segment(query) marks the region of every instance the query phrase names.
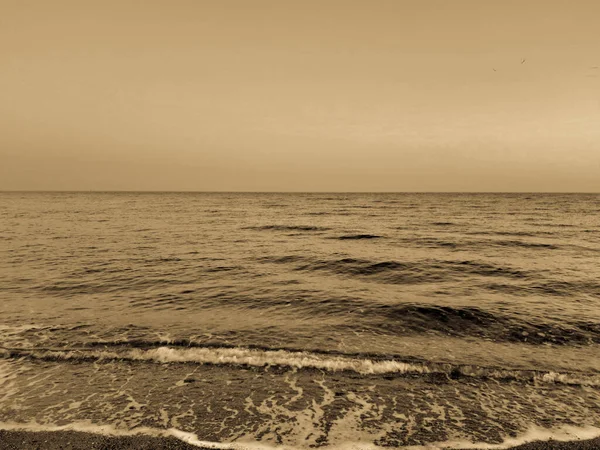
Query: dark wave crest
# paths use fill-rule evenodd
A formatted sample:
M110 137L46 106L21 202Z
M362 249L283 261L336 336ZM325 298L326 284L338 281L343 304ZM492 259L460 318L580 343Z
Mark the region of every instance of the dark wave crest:
M343 235L336 238L336 239L341 240L360 240L377 239L381 238L384 236L369 234L356 234L352 235Z
M258 226L244 227L244 229L248 229L260 231L326 231L331 229L327 227L314 226L310 225L265 225L263 226Z
M459 337L476 337L490 339L499 342L517 342L538 345L545 344L564 345L600 343L600 323L580 321L572 323L534 322L530 319L526 321L473 307L460 307L417 305L383 305L369 311L373 316L372 326L377 329L398 333L425 333L434 331L444 335Z
M401 242L405 243L411 246L431 248L444 248L475 251L479 251L488 248L515 248L538 249L546 249L553 250L561 248L558 245L545 243L517 240L499 240L495 239L477 240L461 240L463 239L449 240L448 238L442 239L431 237L409 237L401 239Z
M432 222L431 224L435 226L445 227L448 226L454 226L457 224L453 222L441 221L437 221L439 222Z
M417 262L384 261L378 262L364 259L348 258L325 260L313 259L295 255L291 256L262 258L260 262L269 262L283 264L300 263L293 269L297 271L328 272L342 276L363 278L367 280L393 284L407 284L428 283L450 281L466 275L477 275L487 277L501 277L513 279L526 279L532 276L529 272L506 266L501 266L479 261L452 261L431 259Z
M472 235L480 235L503 236L531 237L543 235L550 236L554 235L555 233L547 231L535 230L537 231L474 231L466 232L463 234Z
M571 281L550 280L546 281L538 281L526 284L487 283L482 285L485 289L498 293L502 293L519 296L529 296L533 295L542 296L567 297L578 297L587 296L595 298L600 298L600 282L589 280Z

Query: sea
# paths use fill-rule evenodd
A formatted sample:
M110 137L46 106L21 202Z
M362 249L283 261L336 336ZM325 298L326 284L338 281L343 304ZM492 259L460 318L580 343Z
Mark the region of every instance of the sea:
M242 193L0 192L0 429L76 429L108 434L142 433L175 436L194 444L218 448L502 448L532 439L571 439L600 436L600 194Z

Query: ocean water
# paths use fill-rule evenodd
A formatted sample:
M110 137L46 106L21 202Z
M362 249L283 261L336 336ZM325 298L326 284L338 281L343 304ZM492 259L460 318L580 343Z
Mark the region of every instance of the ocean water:
M499 448L530 437L569 437L600 434L600 195L484 194L281 194L191 193L12 193L0 194L0 427L92 428L122 432L167 432L204 442L265 447L458 447Z

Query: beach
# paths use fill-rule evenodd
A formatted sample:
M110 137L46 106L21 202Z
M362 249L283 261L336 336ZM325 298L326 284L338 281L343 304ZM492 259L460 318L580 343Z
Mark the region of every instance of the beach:
M199 447L188 444L173 437L164 437L164 438L140 435L126 436L108 436L90 433L71 431L55 431L51 432L39 431L35 432L21 431L10 431L0 430L0 449L5 450L83 450L87 449L92 450L157 450L161 449L170 450L198 450Z
M185 443L175 438L159 437L154 437L139 435L114 437L82 432L68 431L43 432L11 431L0 430L0 450L7 450L122 450L187 450L210 449L210 447L200 447ZM595 450L600 449L600 437L599 439L566 442L554 441L543 442L539 441L525 444L510 448L510 450Z

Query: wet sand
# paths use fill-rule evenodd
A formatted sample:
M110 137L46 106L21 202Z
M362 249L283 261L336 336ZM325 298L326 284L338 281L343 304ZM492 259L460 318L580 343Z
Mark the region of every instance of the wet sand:
M140 435L130 436L107 436L89 433L71 431L37 432L0 430L0 450L24 449L31 450L111 450L116 449L163 450L197 450L201 448L184 442L174 438L163 438ZM595 439L569 442L560 442L556 441L527 443L513 448L513 450L596 450L600 449L600 438Z
M596 450L600 449L600 437L595 439L570 442L560 442L556 441L544 442L535 442L521 445L513 448L515 450Z
M51 432L41 431L37 432L21 431L10 431L0 430L0 450L18 449L37 450L83 450L87 449L94 450L112 450L122 449L157 450L161 449L170 450L198 450L199 448L175 438L145 436L141 435L127 436L107 436L83 432L67 431L55 431Z

